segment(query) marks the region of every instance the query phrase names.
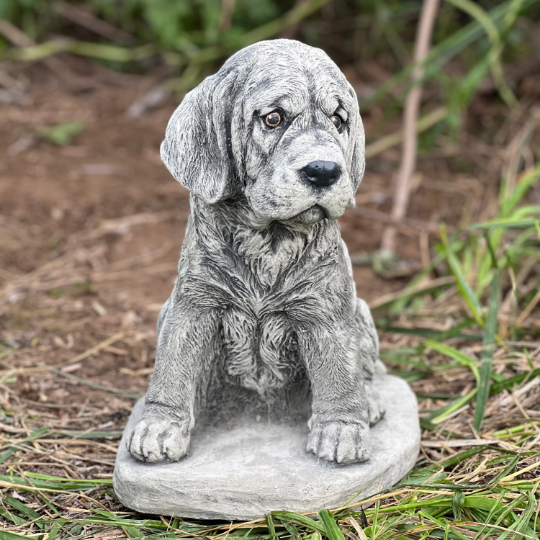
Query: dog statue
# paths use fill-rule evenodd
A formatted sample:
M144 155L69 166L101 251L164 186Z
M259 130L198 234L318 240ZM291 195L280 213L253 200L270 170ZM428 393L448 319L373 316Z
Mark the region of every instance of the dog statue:
M364 133L355 92L335 63L322 51L292 40L281 39L256 43L233 55L219 71L188 93L169 121L160 155L172 175L191 192L191 207L174 290L159 314L155 368L146 397L144 412L128 443L129 452L141 462L179 461L188 451L190 435L200 411L211 404L219 412L228 395L255 408L277 409L307 396L311 409L307 450L329 462L350 463L368 460L371 451L370 428L384 413L371 381L380 368L376 330L367 304L357 297L348 250L341 238L337 219L355 204L355 194L364 172Z

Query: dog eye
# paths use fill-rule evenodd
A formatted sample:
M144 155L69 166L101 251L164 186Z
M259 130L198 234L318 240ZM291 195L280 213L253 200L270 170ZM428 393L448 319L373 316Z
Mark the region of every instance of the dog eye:
M334 125L338 131L341 130L342 126L342 121L340 117L336 115L335 115L331 117L331 120Z
M278 126L281 122L281 116L278 112L274 111L266 115L265 120L266 125L273 128Z

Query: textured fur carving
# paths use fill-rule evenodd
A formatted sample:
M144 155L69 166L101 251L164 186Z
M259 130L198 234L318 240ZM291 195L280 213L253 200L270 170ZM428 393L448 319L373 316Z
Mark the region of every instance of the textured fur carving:
M336 220L352 204L364 170L364 135L355 92L326 53L295 41L277 40L252 45L232 56L217 73L187 95L170 120L161 150L162 158L174 177L191 191L192 212L186 232L175 288L159 316L156 365L147 395L144 414L128 444L133 457L147 462L175 461L186 454L195 419L206 410L228 411L227 398L232 396L233 407L241 402L257 412L261 405L281 418L293 413L299 402L311 403L310 433L306 449L326 460L344 464L367 459L371 451L369 429L384 413L370 382L379 364L377 334L367 305L356 296L349 256ZM308 164L322 161L334 163L337 174L330 186L314 186L303 171ZM279 111L281 122L276 128L268 125L264 118L273 111ZM338 130L332 117L338 114L343 126Z

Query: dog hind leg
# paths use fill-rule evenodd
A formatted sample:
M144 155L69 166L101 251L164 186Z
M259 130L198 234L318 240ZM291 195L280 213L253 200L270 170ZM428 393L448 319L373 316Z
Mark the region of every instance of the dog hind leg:
M360 365L364 375L365 388L369 409L369 421L370 425L374 425L383 417L385 412L377 391L373 385L373 377L377 374L382 374L386 373L386 368L379 358L379 349L378 336L371 312L366 302L357 297L357 302L355 316L359 331L359 341L358 352Z

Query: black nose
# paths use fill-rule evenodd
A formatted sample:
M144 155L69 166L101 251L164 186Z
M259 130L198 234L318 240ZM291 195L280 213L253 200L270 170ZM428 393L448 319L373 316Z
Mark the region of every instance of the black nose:
M340 173L339 167L335 162L327 161L315 161L311 162L301 170L303 177L311 184L316 187L327 187L332 185L339 179Z

